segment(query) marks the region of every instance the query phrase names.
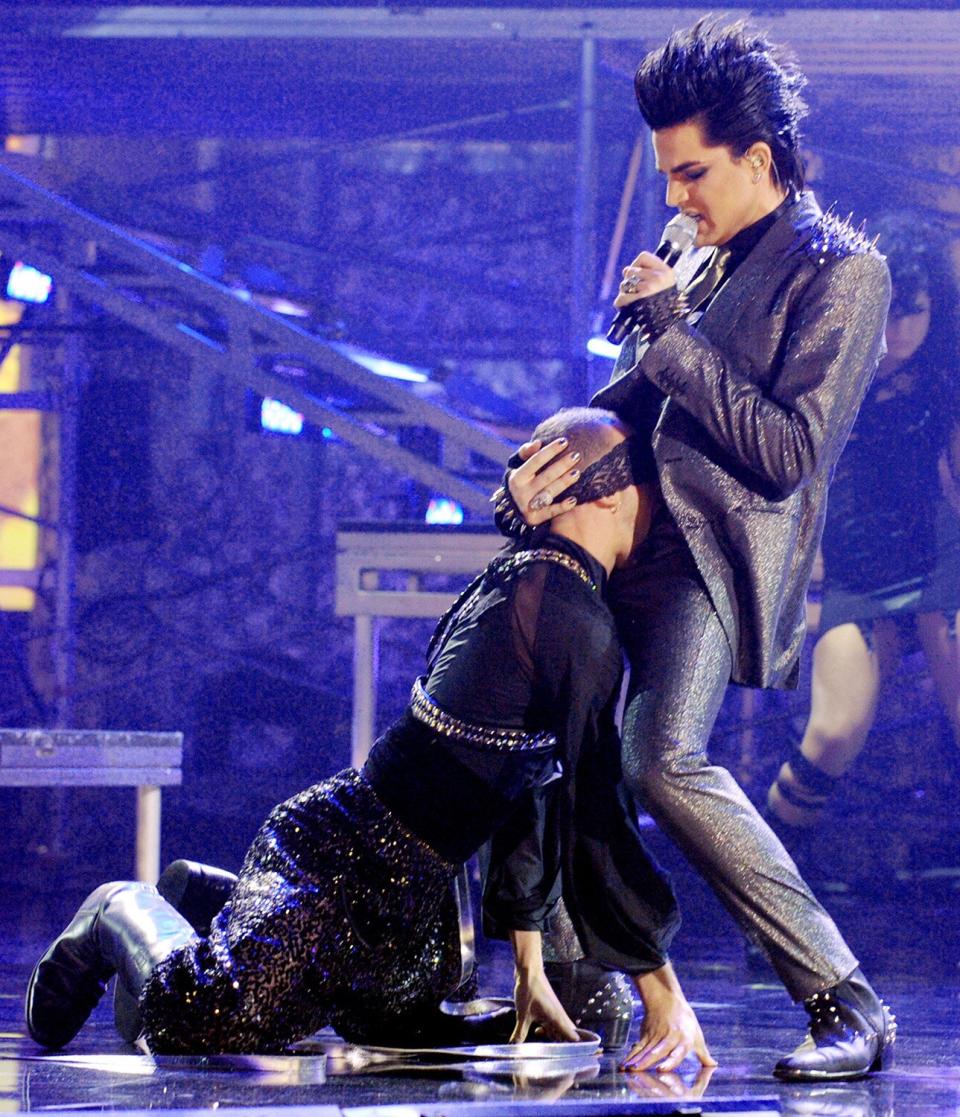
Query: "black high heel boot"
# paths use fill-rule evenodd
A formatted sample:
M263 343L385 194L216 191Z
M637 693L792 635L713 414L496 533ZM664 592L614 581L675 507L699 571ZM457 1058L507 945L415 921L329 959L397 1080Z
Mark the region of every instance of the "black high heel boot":
M550 930L544 937L545 973L564 1009L576 1025L599 1034L603 1048L609 1050L620 1048L627 1043L633 1017L634 1003L632 987L628 978L621 973L607 970L585 956L570 915L561 896L553 911Z
M89 895L63 933L52 943L32 972L25 999L25 1022L31 1036L44 1047L61 1048L75 1036L102 996L112 973L135 1000L155 967L170 952L194 938L193 928L161 897L154 886L136 882L112 882L101 886Z
M201 937L208 936L214 918L225 904L237 881L236 875L220 868L180 858L168 865L157 882L157 892L180 913ZM122 982L117 981L114 991L114 1021L117 1032L127 1043L134 1043L140 1034L142 1026L137 999L128 992Z
M600 1035L604 1050L618 1049L626 1045L633 1018L634 1002L631 984L626 976L616 971L608 971L589 958L568 962L544 962L545 973L563 1007L577 1026L593 1031Z
M806 1039L795 1051L778 1062L773 1073L778 1078L795 1081L838 1080L856 1078L881 1069L892 1060L892 1048L896 1038L896 1020L877 995L858 968L839 985L811 996L804 1003L810 1018L810 1028Z

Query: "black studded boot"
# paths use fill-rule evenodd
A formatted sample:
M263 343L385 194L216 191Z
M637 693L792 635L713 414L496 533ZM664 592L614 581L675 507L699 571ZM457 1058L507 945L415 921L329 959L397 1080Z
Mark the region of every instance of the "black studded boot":
M544 937L544 966L546 975L564 1009L576 1025L599 1034L604 1049L613 1050L626 1045L633 1018L634 998L630 980L622 973L605 969L598 963L585 957L570 916L562 897L555 907L551 919L551 929Z
M810 1029L803 1043L791 1054L780 1060L774 1069L774 1075L781 1079L795 1081L812 1081L854 1079L882 1069L892 1061L892 1049L896 1036L896 1019L879 998L858 968L845 980L832 988L815 994L803 1002L810 1019Z
M633 1018L634 1000L630 980L620 972L607 970L592 960L583 959L571 962L544 962L545 973L565 1010L577 1026L598 1033L604 1050L614 1050L626 1046Z
M154 967L173 950L194 938L194 930L158 893L152 885L130 881L104 884L88 896L73 919L38 962L29 981L25 1002L25 1020L29 1033L42 1047L61 1048L75 1036L101 998L113 973L135 1000Z

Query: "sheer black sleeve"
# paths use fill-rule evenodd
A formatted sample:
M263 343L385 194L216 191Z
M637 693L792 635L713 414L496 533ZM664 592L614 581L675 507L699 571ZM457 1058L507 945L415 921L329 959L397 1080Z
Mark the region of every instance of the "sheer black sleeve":
M513 815L493 836L481 856L484 872L483 909L483 931L487 938L506 939L510 930L547 931L549 917L560 895L560 852L556 815L557 803L556 782L544 787L531 790L518 805Z
M532 650L534 677L532 702L547 715L561 743L562 779L542 790L511 821L511 830L495 839L491 861L490 924L503 930L540 927L557 894L556 877L586 954L611 968L637 973L656 969L666 961L666 950L679 921L670 882L645 850L638 830L632 800L623 785L613 714L621 675L621 654L611 616L599 596L566 570L548 568L537 582L531 579L515 597L518 631L531 632L530 613L536 609L535 637Z

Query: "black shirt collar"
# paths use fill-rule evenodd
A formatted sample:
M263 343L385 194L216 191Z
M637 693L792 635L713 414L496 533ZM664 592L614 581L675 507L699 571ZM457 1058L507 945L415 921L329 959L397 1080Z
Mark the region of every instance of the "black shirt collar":
M745 259L766 233L796 200L790 193L782 203L773 211L752 224L741 230L722 247L731 252L725 270L727 275Z

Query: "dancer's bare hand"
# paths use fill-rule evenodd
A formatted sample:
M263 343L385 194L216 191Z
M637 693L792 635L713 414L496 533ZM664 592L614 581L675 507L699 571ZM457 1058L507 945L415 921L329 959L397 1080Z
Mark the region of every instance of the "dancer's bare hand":
M696 1055L703 1067L715 1067L716 1063L708 1049L696 1015L685 997L671 964L667 962L657 970L635 976L634 980L644 1006L644 1016L639 1038L620 1065L621 1069L628 1071L645 1071L655 1069L659 1072L674 1071L690 1053Z
M564 491L580 477L579 452L567 452L568 442L564 437L543 445L541 440L525 443L518 450L524 463L512 471L508 479L509 490L526 523L536 527L575 506L576 499L561 499Z
M648 1007L641 1028L640 1036L620 1065L625 1071L644 1071L655 1069L659 1072L673 1071L691 1054L695 1055L703 1067L713 1067L717 1065L710 1053L695 1013L684 998L669 998L654 1008Z
M549 1039L559 1041L575 1041L579 1039L579 1034L573 1022L565 1011L542 969L531 972L518 970L515 983L516 1025L510 1038L510 1043L521 1043L526 1040L532 1027L538 1026Z

